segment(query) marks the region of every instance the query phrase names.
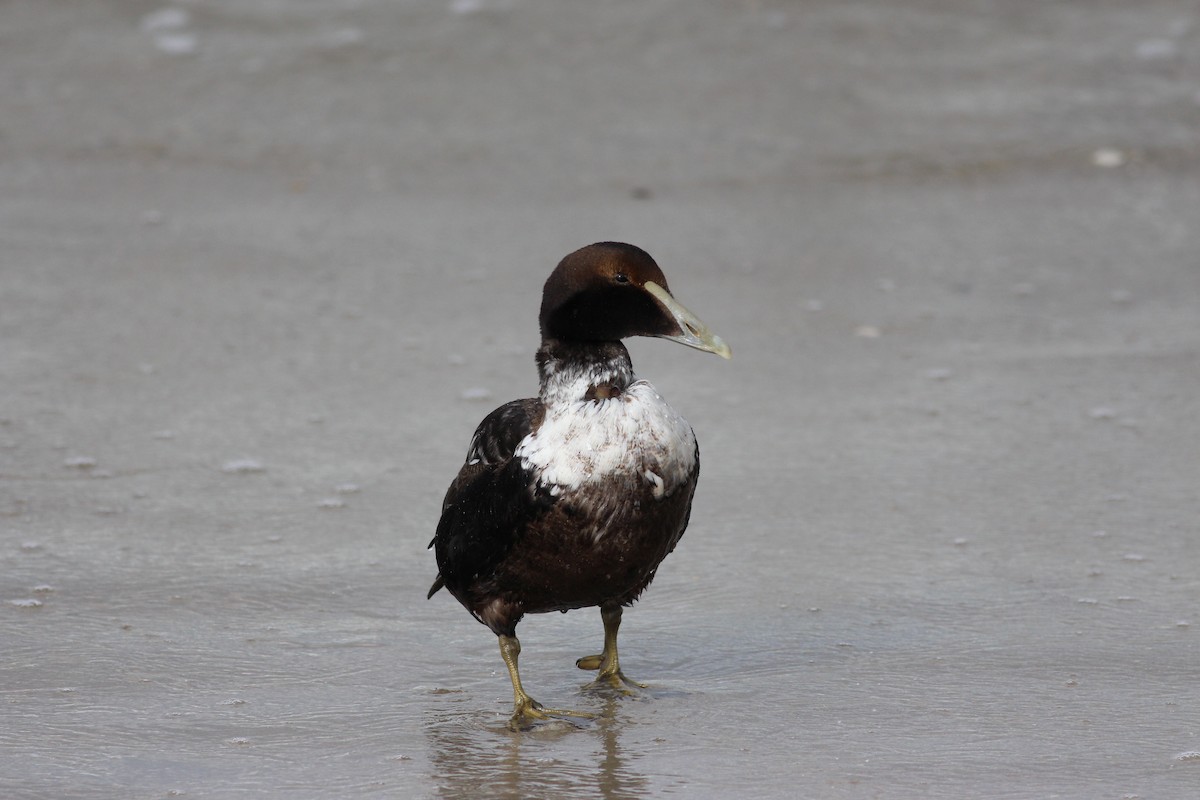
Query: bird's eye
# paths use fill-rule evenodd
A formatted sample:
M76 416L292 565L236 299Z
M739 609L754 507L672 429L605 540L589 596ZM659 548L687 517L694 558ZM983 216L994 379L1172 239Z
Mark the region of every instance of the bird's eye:
M618 273L614 276L614 280L618 283L623 284L628 284L630 281L629 277L623 273Z

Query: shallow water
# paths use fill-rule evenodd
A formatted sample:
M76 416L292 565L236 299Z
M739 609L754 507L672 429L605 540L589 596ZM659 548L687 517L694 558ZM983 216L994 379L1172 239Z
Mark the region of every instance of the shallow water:
M0 52L0 238L0 793L5 797L452 797L1191 798L1200 782L1200 497L1198 179L1197 16L1187 2L1080 8L1071 2L985 3L634 4L611 11L530 2L288 4L200 0L172 5L7 3ZM733 345L732 363L657 341L631 342L635 365L695 426L704 464L690 531L621 627L622 667L650 687L635 698L594 691L573 662L602 643L598 610L529 617L519 626L525 687L544 704L594 712L598 719L508 731L512 692L493 637L444 593L424 599L436 569L426 545L475 423L497 403L533 392L538 289L555 261L571 248L605 237L638 242L659 259L676 295Z

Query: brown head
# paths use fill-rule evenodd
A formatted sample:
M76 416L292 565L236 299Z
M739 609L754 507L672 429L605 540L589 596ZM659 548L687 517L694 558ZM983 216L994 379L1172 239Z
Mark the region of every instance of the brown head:
M565 256L545 283L539 321L543 340L578 341L615 341L631 336L649 336L665 338L729 358L731 354L728 346L693 314L675 300L669 292L666 279L658 265L644 250L629 244L614 242L602 242L585 247Z

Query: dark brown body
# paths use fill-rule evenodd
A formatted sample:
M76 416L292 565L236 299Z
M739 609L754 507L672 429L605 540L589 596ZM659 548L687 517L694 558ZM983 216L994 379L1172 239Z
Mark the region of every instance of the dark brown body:
M585 496L557 502L518 532L507 554L490 573L475 575L456 586L447 584L454 596L478 618L498 633L511 631L523 615L611 604L630 605L651 582L662 560L675 548L687 525L696 483L694 475L690 483L670 496L657 500L644 485L624 488L617 511L599 514L587 510L603 508Z
M514 711L509 726L519 730L535 720L588 714L542 707L522 687L517 663L521 648L514 629L525 614L599 606L604 629L603 651L577 660L579 668L597 671L596 683L628 692L641 686L623 676L616 643L624 606L631 605L651 582L664 558L674 549L688 525L699 469L699 452L691 426L646 382L635 380L628 352L620 340L630 336L658 336L728 358L730 348L669 293L664 275L647 252L628 244L602 241L565 256L545 283L539 322L543 341L537 355L540 386L538 398L511 401L489 414L476 429L465 462L447 492L433 542L439 570L428 596L444 587L495 634L514 689Z
M660 563L675 547L687 526L699 471L699 448L692 444L691 468L685 480L666 496L655 496L654 487L636 470L610 475L573 491L558 491L539 485L534 474L514 453L524 438L540 428L546 413L541 399L526 399L511 402L493 411L477 428L467 459L447 493L434 542L440 573L431 593L444 584L471 613L498 634L511 635L523 614L632 603L652 580ZM626 349L618 343L596 348L594 371L605 395L621 396L633 379Z

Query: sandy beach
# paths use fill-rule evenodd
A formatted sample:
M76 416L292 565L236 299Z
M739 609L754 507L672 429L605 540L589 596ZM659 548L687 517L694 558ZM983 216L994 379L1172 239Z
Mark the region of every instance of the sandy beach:
M1195 3L939 0L552 3L547 0L228 0L68 2L13 0L0 6L0 795L17 800L80 798L1194 798L1200 775L1200 18ZM632 241L656 257L677 297L733 346L731 363L651 338L629 342L635 366L694 426L704 463L689 531L622 626L622 667L651 688L635 699L590 692L574 660L600 646L598 610L526 617L520 628L525 686L543 702L598 712L598 721L508 732L512 692L493 637L445 593L424 599L437 568L427 545L476 423L497 404L536 393L537 313L544 279L566 252L596 240Z

